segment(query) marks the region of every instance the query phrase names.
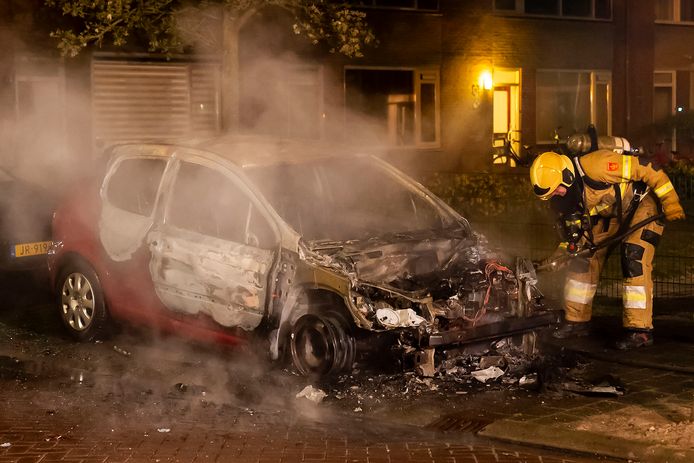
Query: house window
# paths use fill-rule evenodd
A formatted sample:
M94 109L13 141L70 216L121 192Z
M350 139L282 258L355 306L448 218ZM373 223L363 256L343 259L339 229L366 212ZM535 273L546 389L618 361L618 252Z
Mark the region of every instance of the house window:
M528 14L549 15L559 15L559 3L555 0L526 0L524 3L524 12Z
M584 17L590 17L592 13L592 0L562 0L561 4L562 6L562 13L567 16Z
M440 143L440 111L439 107L440 93L438 69L394 69L348 68L345 71L345 98L347 130L353 133L365 134L376 141L388 140L390 144L395 146L438 147Z
M383 8L392 9L428 10L435 11L439 9L439 0L348 0L348 4L359 7Z
M654 78L653 117L653 122L657 129L657 142L669 150L676 150L676 140L674 130L667 127L668 119L675 113L675 104L676 76L675 71L654 71Z
M694 0L655 0L655 9L656 21L671 22L694 22Z
M494 0L494 8L497 13L508 14L519 14L535 16L555 16L571 18L599 19L608 20L612 18L612 0Z
M4 161L15 162L20 160L46 163L46 152L53 153L51 158L58 159L66 154L62 151L65 146L66 134L65 118L66 110L65 76L62 62L41 57L20 55L15 58L15 77L6 82L13 82L7 90L14 93L14 108L3 106L3 113L13 115L14 130L9 130L3 134L2 143L16 146L16 151L10 149ZM36 155L43 152L40 162ZM7 84L3 82L3 91ZM0 122L0 133L3 127Z
M604 73L588 71L538 71L537 76L536 115L536 138L539 143L550 143L556 131L562 138L578 132L584 132L589 124L594 124L601 135L611 135L610 116L610 110L611 78L609 73Z
M496 10L500 10L515 11L516 9L516 4L515 0L495 0L494 5L494 6Z
M240 125L243 129L260 134L297 139L320 139L323 135L324 110L323 105L323 86L322 67L314 65L303 65L279 63L261 59L246 67L241 79L240 88Z

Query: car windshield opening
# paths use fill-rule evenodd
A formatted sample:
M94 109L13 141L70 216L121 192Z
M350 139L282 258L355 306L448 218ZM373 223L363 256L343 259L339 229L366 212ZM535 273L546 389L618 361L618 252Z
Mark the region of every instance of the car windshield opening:
M451 217L442 215L433 202L422 195L414 185L409 185L378 163L368 158L341 158L294 164L287 164L248 168L247 173L279 214L286 221L307 240L356 240L389 234L441 228L453 221Z

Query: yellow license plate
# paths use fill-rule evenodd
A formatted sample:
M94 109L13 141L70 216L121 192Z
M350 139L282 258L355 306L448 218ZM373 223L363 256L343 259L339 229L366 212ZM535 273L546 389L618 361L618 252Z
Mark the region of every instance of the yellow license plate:
M48 249L52 243L51 241L44 241L40 242L22 243L15 245L12 254L12 256L16 258L32 256L39 255L47 253Z

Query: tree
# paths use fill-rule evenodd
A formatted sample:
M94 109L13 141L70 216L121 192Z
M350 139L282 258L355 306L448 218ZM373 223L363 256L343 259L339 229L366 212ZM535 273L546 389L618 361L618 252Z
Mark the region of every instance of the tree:
M71 26L56 29L50 35L58 40L58 47L65 56L76 56L85 48L91 45L99 47L106 45L122 47L135 37L143 37L148 43L149 51L167 53L181 51L186 44L180 33L179 27L183 19L198 11L217 6L223 8L226 20L225 26L239 27L253 13L265 7L277 7L285 10L294 17L293 29L296 34L304 36L314 44L321 42L328 44L331 52L337 52L349 57L362 57L364 47L374 42L374 35L365 22L365 14L350 8L346 5L327 0L198 0L194 1L174 0L44 0L47 6L59 11L70 20Z

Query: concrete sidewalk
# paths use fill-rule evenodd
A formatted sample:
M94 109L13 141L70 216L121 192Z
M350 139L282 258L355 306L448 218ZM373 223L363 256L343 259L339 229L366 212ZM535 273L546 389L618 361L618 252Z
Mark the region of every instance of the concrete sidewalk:
M594 453L606 456L640 461L667 462L690 462L694 461L694 363L694 323L687 318L670 317L655 320L656 342L654 346L623 353L606 347L606 341L616 334L618 320L612 319L597 320L593 336L554 344L559 348L590 358L595 377L604 376L620 382L624 389L624 395L600 396L578 395L544 401L510 417L493 422L480 432L481 436L522 444L538 445L552 448Z

